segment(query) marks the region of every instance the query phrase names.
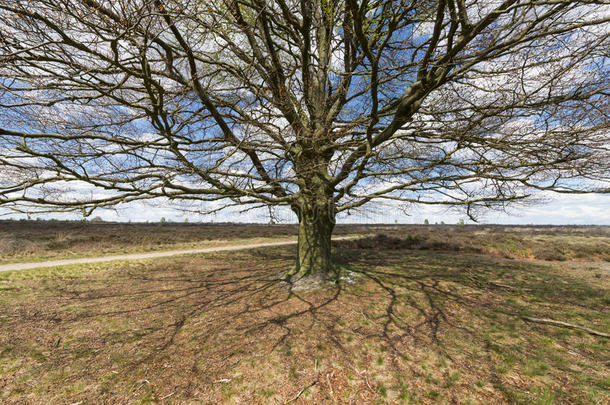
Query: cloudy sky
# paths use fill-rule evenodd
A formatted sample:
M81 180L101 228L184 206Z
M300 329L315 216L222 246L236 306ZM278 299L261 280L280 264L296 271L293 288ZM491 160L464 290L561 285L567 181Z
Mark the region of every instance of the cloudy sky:
M488 212L479 218L479 223L516 224L579 224L610 225L610 195L568 195L548 194L549 200L530 206L513 206L508 213ZM189 222L252 222L269 223L268 210L243 212L231 210L212 215L187 214L182 211L174 209L171 204L159 202L155 203L139 202L125 206L120 206L113 210L96 210L90 218L98 216L107 221L157 222L164 217L167 221L184 222L187 217ZM405 213L399 209L372 203L364 212L353 212L348 216L344 214L339 217L339 222L378 223L423 223L426 218L430 223L443 222L450 224L456 223L462 218L471 223L463 213L436 207L412 207ZM81 219L80 214L33 214L31 218ZM278 211L277 214L283 222L296 222L296 217L288 211ZM19 219L24 215L8 214L1 217Z

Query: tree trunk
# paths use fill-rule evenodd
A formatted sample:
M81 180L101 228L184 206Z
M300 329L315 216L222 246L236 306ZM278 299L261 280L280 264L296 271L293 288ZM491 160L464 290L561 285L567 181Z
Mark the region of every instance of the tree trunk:
M307 207L296 210L299 218L298 249L298 253L295 271L292 275L292 279L302 285L309 284L314 286L331 278L334 276L331 258L331 237L335 222L335 215L331 205L327 203L326 207L332 208Z

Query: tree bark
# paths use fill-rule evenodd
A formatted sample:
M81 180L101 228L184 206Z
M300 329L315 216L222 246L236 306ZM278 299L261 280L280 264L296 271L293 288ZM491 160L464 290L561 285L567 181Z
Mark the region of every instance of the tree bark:
M329 201L322 204L307 204L296 210L299 218L298 249L297 259L294 273L292 275L292 279L302 284L309 283L313 285L323 282L333 277L334 275L331 257L331 238L335 223L335 213L333 207Z

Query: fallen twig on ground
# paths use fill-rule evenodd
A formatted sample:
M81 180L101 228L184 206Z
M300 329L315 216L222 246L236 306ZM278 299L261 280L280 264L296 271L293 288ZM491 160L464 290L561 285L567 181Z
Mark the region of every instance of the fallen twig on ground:
M291 399L284 402L284 404L288 404L288 403L296 401L305 391L313 386L317 383L318 383L318 380L314 380L312 383L305 387L300 390L296 395L296 396Z
M163 400L168 398L174 395L176 393L174 392L171 393L160 398L160 400Z
M356 372L365 382L367 386L372 393L376 393L375 392L371 386L366 375L367 371L366 370L360 371L355 367L352 366L352 367Z
M332 374L326 374L327 383L329 387L330 393L330 395L333 400L333 402L337 402L336 401L334 397L334 394L332 386L330 379L331 376L334 376L334 372L333 370Z
M526 321L537 323L547 324L555 326L564 327L574 329L582 330L592 335L608 338L610 338L610 334L603 333L589 328L565 322L544 318L521 317Z

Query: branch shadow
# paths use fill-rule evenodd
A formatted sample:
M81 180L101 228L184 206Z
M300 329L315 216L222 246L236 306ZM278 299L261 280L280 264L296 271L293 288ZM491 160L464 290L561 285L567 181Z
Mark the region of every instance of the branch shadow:
M126 390L132 393L143 389L136 375L159 384L147 388L161 396L161 390L171 388L180 394L173 398L188 399L202 393L213 399L222 394L223 385L216 382L246 374L263 378L265 368L276 367L283 380L291 376L282 395L285 399L313 381L330 381L315 388L331 396L334 386L346 386L353 370L358 381L347 401L368 401L380 395L371 373L375 369L400 380L400 375L429 376L418 360L432 355L458 364L465 357L477 358L486 354L491 365L495 359L492 348L504 343L486 330L501 324L514 325L519 315L529 313L526 305L508 298L536 295L549 300L547 281L527 278L534 266L504 261L486 256L410 250L340 249L335 255L335 261L341 270L342 281L311 291L296 290L286 275L294 257L294 247L275 247L242 252L166 259L155 263L126 265L80 278L60 279L44 284L31 281L44 301L24 304L15 310L5 330L17 353L30 353L34 342L52 353L37 370L69 366L80 371L79 378L98 379L99 370L116 370L127 375ZM558 302L583 304L581 295L572 285L559 293ZM111 379L97 394L110 397L113 392L106 387L118 383ZM583 286L584 293L600 293L590 290ZM498 287L510 283L512 289ZM502 391L502 382L498 382L497 389Z

